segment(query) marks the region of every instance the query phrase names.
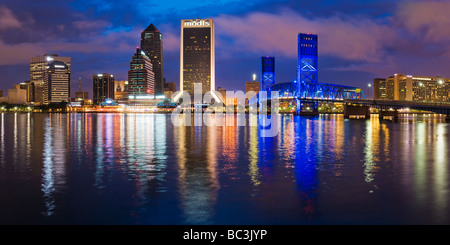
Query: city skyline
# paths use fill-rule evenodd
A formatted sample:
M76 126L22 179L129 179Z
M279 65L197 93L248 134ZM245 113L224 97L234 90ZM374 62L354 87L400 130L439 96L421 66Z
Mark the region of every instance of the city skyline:
M5 91L13 85L28 80L27 68L29 58L48 53L56 53L73 59L72 78L82 77L84 91L89 91L92 74L104 72L116 74L118 80L126 80L128 59L140 41L140 34L149 24L154 23L164 36L164 75L167 82L177 82L179 75L179 48L180 34L179 26L181 19L200 17L214 19L216 26L216 87L223 87L229 90L243 90L246 82L255 73L259 74L259 57L272 55L277 61L277 82L287 82L295 79L297 33L316 33L321 36L319 65L321 69L319 81L365 88L375 77L386 77L395 73L450 77L448 69L444 65L448 63L450 51L446 26L449 18L442 18L450 7L447 1L430 1L425 4L419 1L400 2L384 1L369 1L361 5L350 1L326 1L320 4L303 1L268 1L258 2L248 1L239 8L233 7L227 1L209 5L194 1L188 4L178 6L172 2L161 4L149 1L134 5L124 2L110 3L96 2L54 3L55 13L43 16L33 9L33 4L25 4L21 1L10 1L0 5L0 49L4 55L0 61L0 90ZM148 17L149 6L153 6L157 11ZM163 15L164 11L173 11L170 18ZM191 15L186 17L185 10L195 10ZM102 60L104 54L110 54L110 59ZM425 13L433 13L431 18Z

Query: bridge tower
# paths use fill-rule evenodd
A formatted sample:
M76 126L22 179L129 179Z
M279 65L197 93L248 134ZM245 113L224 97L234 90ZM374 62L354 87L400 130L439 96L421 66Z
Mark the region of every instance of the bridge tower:
M302 84L307 83L318 83L318 36L314 34L304 33L298 33L298 47L297 70L297 79L296 79L298 88L297 91L297 97L304 97L307 91L302 91ZM298 106L300 105L305 105L297 99L297 113L302 115L318 115L318 102L312 102L305 106ZM312 108L312 110L305 111L304 108Z
M270 87L274 85L275 83L275 59L276 58L267 56L265 57L261 57L261 77L260 75L261 83L261 88L262 92L264 90L269 91Z
M298 33L298 47L297 70L297 82L309 82L318 83L318 35L313 34Z

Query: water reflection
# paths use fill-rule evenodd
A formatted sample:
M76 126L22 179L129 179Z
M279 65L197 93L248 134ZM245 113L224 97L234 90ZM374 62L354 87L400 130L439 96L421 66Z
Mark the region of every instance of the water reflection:
M179 116L183 120L189 120L192 126L172 126L170 115L144 114L59 114L1 113L0 118L0 195L2 199L2 213L9 220L15 219L18 213L27 212L26 216L30 223L51 223L65 222L117 224L222 224L226 223L265 224L389 223L415 224L448 224L450 212L449 183L449 125L438 118L424 117L402 118L395 122L374 117L369 120L348 120L339 115L322 115L318 117L283 116L278 119L279 134L274 137L261 137L261 128L258 124L258 117L250 115L245 118L245 126L239 126L239 118L210 116L206 121L223 120L216 124L224 126L207 126L194 123L195 117ZM10 191L10 186L24 195L19 196Z
M217 128L204 126L183 126L174 128L174 133L177 144L178 170L179 177L178 179L181 202L185 224L208 224L213 223L212 218L214 214L214 206L216 202L219 183L217 169Z
M65 114L51 114L45 119L44 130L43 163L42 176L42 189L46 209L43 213L44 215L49 216L54 215L56 208L56 193L65 185L66 179L66 153L67 149L66 140L66 135L64 121L67 123L66 116Z
M449 200L448 178L448 174L447 148L446 133L447 135L445 124L434 124L434 126L436 133L434 134L436 138L434 141L434 152L433 152L435 160L434 164L433 169L435 177L433 179L433 192L432 194L435 198L435 205L433 219L438 221L443 222L447 221L449 215L441 215L444 214L450 214L446 210Z
M261 183L260 178L261 178L258 164L260 160L259 159L259 152L258 143L259 145L258 127L256 126L249 126L247 131L249 131L249 136L248 140L249 144L249 155L248 159L249 163L249 167L248 176L249 174L251 180L251 184L255 187L258 187ZM252 122L257 120L257 115L250 115L249 117L250 125L255 125L257 124Z

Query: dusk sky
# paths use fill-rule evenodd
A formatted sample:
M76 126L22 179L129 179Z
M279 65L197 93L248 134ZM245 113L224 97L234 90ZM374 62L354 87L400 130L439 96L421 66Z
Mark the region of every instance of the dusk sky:
M152 23L163 33L164 73L167 82L176 82L179 90L180 19L213 18L215 23L216 53L216 87L223 87L228 90L244 90L246 81L251 80L252 74L260 72L260 56L275 56L275 82L292 81L296 76L297 34L301 32L318 34L319 44L319 82L362 87L366 94L367 84L377 77L385 77L398 73L414 75L450 77L450 1L431 1L345 0L341 1L323 0L229 0L209 1L205 0L135 1L101 0L69 1L3 0L0 4L0 90L7 91L12 85L29 79L29 58L47 53L57 53L61 56L72 57L72 93L77 90L78 78L82 78L83 88L92 98L92 75L98 73L110 73L115 75L117 80L126 80L130 60L140 42L140 32Z

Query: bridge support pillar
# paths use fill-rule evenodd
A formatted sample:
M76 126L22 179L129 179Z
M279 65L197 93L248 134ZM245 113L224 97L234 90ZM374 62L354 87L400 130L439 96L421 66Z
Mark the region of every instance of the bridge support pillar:
M450 115L446 115L445 117L445 121L448 122L450 122Z
M395 120L398 119L399 115L398 110L380 110L379 113L379 119L383 119L385 117L393 117L391 118Z
M349 104L345 104L344 107L344 118L350 118L350 116L363 116L367 119L368 118L370 118L370 107L368 106L353 105Z

